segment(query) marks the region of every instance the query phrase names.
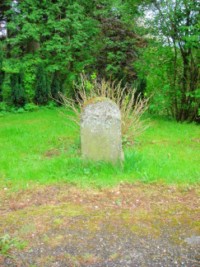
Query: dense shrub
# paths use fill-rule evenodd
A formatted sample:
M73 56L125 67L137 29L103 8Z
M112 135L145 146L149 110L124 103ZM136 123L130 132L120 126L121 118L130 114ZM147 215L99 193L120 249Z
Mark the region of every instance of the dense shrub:
M25 105L25 93L23 83L23 77L22 73L14 73L10 75L11 91L11 102L14 106L19 107L21 107Z
M39 64L37 68L36 77L35 91L35 95L34 99L36 104L43 105L48 103L49 97L49 85L47 73L45 69L43 64Z

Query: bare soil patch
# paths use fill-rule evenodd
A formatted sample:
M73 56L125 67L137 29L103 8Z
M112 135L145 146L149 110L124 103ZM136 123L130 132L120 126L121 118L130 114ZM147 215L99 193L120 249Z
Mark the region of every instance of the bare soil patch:
M7 233L11 236L28 242L23 252L11 247L9 256L0 255L0 266L4 267L11 266L29 267L44 266L50 267L57 266L89 266L93 267L138 266L184 266L193 267L200 266L200 246L199 242L200 230L200 186L185 187L168 186L160 184L138 184L133 185L127 184L121 184L117 187L104 189L81 189L74 186L60 184L56 185L35 187L30 189L14 192L8 189L0 191L0 237Z

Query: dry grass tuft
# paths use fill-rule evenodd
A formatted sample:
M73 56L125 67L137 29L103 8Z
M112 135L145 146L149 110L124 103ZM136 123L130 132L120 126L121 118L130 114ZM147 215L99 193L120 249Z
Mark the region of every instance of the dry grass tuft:
M125 144L132 145L136 137L137 137L149 127L148 121L141 118L148 108L148 104L149 98L145 98L141 97L141 94L137 94L136 90L127 85L123 86L121 82L111 81L107 81L104 79L99 80L99 79L88 80L85 75L81 75L81 82L75 85L75 99L70 99L61 94L63 101L65 106L69 109L73 111L73 113L68 115L68 118L72 121L74 121L79 127L80 123L80 119L81 111L84 107L85 103L87 103L92 99L96 97L109 98L119 106L121 112L122 124L122 129L123 143Z

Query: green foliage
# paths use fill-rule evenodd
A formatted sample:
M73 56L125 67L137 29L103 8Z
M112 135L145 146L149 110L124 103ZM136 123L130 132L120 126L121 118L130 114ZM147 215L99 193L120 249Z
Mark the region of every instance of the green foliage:
M44 105L48 103L49 95L49 86L48 77L43 64L39 64L37 69L36 76L35 93L35 98L34 96L35 103L40 105Z
M139 69L140 75L147 76L147 86L148 90L154 93L154 98L153 109L162 113L168 113L179 121L189 120L189 121L198 119L198 108L200 104L200 98L198 94L198 90L200 81L200 75L198 67L199 62L198 43L198 38L199 32L198 28L199 18L199 8L197 0L188 1L182 0L166 0L162 1L155 1L153 4L156 12L145 25L150 38L148 47L140 60Z
M138 36L134 31L134 28L129 24L127 24L111 13L109 18L101 18L101 25L103 42L104 44L101 48L99 57L97 57L97 67L99 74L103 77L108 78L112 77L112 79L118 81L123 80L127 83L132 84L137 77L137 75L133 66L133 62L138 58L138 52L139 48L145 44L143 39Z
M52 99L58 103L59 104L60 104L62 100L61 99L60 94L63 93L64 93L64 80L59 72L55 72L53 75L52 81L51 84L51 95Z
M7 12L8 22L8 31L7 48L8 48L12 58L16 57L24 62L39 58L46 61L47 71L53 73L57 71L65 75L65 79L72 74L76 75L83 71L83 69L94 61L94 54L97 49L95 44L96 40L95 38L99 32L98 23L92 16L88 16L88 8L91 8L90 15L95 6L88 3L88 1L76 1L73 3L70 1L64 1L60 0L55 2L47 1L44 3L28 0L24 1L19 1L15 3L16 7ZM15 31L15 29L19 29L19 31ZM28 80L32 79L31 76Z
M10 253L11 250L14 249L23 250L27 245L27 243L18 239L19 238L12 238L9 234L5 234L5 235L0 237L0 255L1 255L9 257L11 256Z
M4 102L10 106L14 103L12 103L11 92L11 83L10 79L11 75L10 73L5 73L4 79L2 87L2 96L3 100L2 98L3 102Z
M0 45L0 103L3 99L2 92L3 83L4 79L3 64L3 47L4 46Z
M24 110L32 112L38 110L39 107L33 103L27 103L26 105L25 103Z
M34 56L34 57L28 54L23 60L20 65L23 70L23 81L25 93L27 103L32 103L34 99L35 91L36 74L38 63L39 65L40 61L37 57Z
M4 79L4 74L1 70L0 72L0 103L3 99L2 92L3 83Z
M136 58L137 37L134 33L132 26L128 25L124 18L128 16L121 17L125 8L126 4L118 0L104 1L93 1L83 0L69 1L65 0L38 2L31 0L15 1L12 8L6 8L4 13L7 23L8 37L3 42L6 48L6 56L4 64L4 69L7 74L18 73L20 69L23 69L23 79L25 94L25 98L27 103L35 101L38 103L47 103L46 97L43 93L39 94L35 86L36 80L37 65L42 61L45 65L45 69L49 74L49 81L52 76L51 93L53 98L58 99L58 90L73 96L73 84L84 70L85 72L92 73L95 67L101 76L112 77L121 81L122 78L132 83L132 79L136 78L135 72L132 69L132 61ZM2 99L8 103L9 93L8 87L6 90L6 99ZM126 16L128 13L128 8L126 7Z
M14 106L19 107L26 105L25 104L25 94L23 82L23 77L21 72L19 73L12 73L10 77L10 81L11 85L10 84L11 90L11 101Z
M178 93L180 91L180 87L173 88L170 82L172 82L174 69L173 64L173 54L172 50L168 47L163 47L158 43L154 42L150 45L144 50L140 59L135 64L136 69L140 75L140 79L145 79L146 83L145 95L149 97L151 96L150 101L149 111L154 114L164 115L165 116L171 114L171 109L172 105L173 95Z
M6 112L10 109L9 108L5 102L0 102L0 112Z
M95 72L102 78L120 81L124 84L134 85L137 79L138 91L143 95L153 95L151 107L152 112L170 115L179 121L190 120L197 120L200 101L200 97L198 92L200 76L198 65L199 61L198 41L199 35L199 5L198 0L163 0L153 1L129 0L125 1L117 0L99 0L95 1L81 0L71 1L67 0L47 1L23 0L25 1L15 1L10 5L3 4L1 15L7 22L8 37L1 40L0 55L0 100L12 105L22 106L26 103L46 104L52 97L60 102L59 91L73 98L74 83L79 80L80 73L84 72L88 74ZM23 72L23 87L18 78L13 78L14 74ZM42 62L45 74L39 77L38 66ZM149 10L152 14L148 19L144 16L145 10ZM143 86L140 81L144 81ZM138 59L138 63L134 64Z

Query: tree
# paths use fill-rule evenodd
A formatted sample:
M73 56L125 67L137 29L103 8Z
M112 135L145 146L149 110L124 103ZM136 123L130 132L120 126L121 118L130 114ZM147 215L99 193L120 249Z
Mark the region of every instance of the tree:
M60 97L60 93L63 93L63 87L64 79L62 79L62 77L59 72L55 72L53 75L51 85L51 96L53 99L54 100L59 104L62 102L62 98Z
M137 0L131 1L131 6L129 1L120 1L116 0L114 1L105 1L103 5L100 5L99 10L96 15L97 18L100 23L101 34L100 35L101 40L100 45L99 54L97 54L96 67L98 74L102 77L109 79L113 79L118 81L123 80L124 84L126 83L133 84L137 78L137 74L133 64L138 58L138 51L142 47L146 45L145 41L140 35L136 33L136 26L134 18L138 16L138 6L143 1Z
M106 18L102 17L100 18L101 24L103 44L105 44L101 48L97 60L96 67L99 74L103 77L109 78L112 77L112 79L120 81L123 80L127 83L131 84L137 79L137 75L136 71L133 66L133 64L138 58L138 50L146 45L145 40L135 33L134 29L121 20L121 19L114 14L111 14L109 18L107 16Z
M47 74L46 72L43 64L39 64L37 70L36 76L35 93L35 97L34 99L36 104L43 105L47 104L49 99L49 86Z
M25 105L25 94L23 84L23 74L21 73L14 73L10 75L11 89L11 96L12 104L17 107L20 107Z
M89 1L79 1L61 0L53 1L49 0L45 1L26 0L14 2L13 7L7 12L7 18L8 22L7 26L9 34L6 41L8 54L7 59L13 61L15 56L18 62L20 58L22 64L28 60L33 60L42 59L49 72L53 73L57 70L61 75L65 74L67 80L67 84L70 86L77 75L94 62L94 54L96 47L95 43L97 35L99 31L97 26L98 22L86 13Z
M0 103L3 99L2 92L3 83L4 79L3 62L3 50L2 48L4 47L0 46Z
M149 76L156 75L159 80L159 75L165 76L161 83L164 97L168 106L165 106L174 118L175 117L178 121L190 120L194 120L198 118L198 111L200 103L200 90L199 88L200 74L198 66L199 64L199 54L198 50L199 46L199 11L200 5L198 0L158 0L152 1L151 10L151 17L148 26L146 25L148 30L152 29L150 37L155 40L148 42L153 45L151 49L155 54L151 53L152 58L150 58L145 53L143 59L143 63L145 63L145 55L149 61L149 67L146 72L147 80ZM167 51L168 58L163 54ZM157 69L152 70L152 66ZM158 62L156 63L156 58Z
M59 87L58 80L62 82L62 90L69 95L73 95L73 85L83 71L89 74L96 72L103 76L119 80L123 79L124 83L129 82L130 85L138 76L133 66L133 62L138 58L138 50L143 44L143 40L134 31L133 15L138 13L136 11L141 0L130 1L135 4L133 9L129 9L128 1L114 0L77 0L73 1L69 0L48 0L44 1L34 0L4 0L1 14L7 23L7 28L8 34L6 40L2 40L6 48L5 58L3 67L5 74L17 73L23 69L23 80L26 97L26 102L31 102L34 98L37 103L46 103L47 93L43 94L42 88L38 89L34 87L36 80L40 80L38 72L38 65L42 64L50 79L55 76L56 74L56 80L53 79L52 88L52 94L56 95ZM6 96L9 97L8 83L9 75L6 75ZM45 101L41 100L45 94Z

